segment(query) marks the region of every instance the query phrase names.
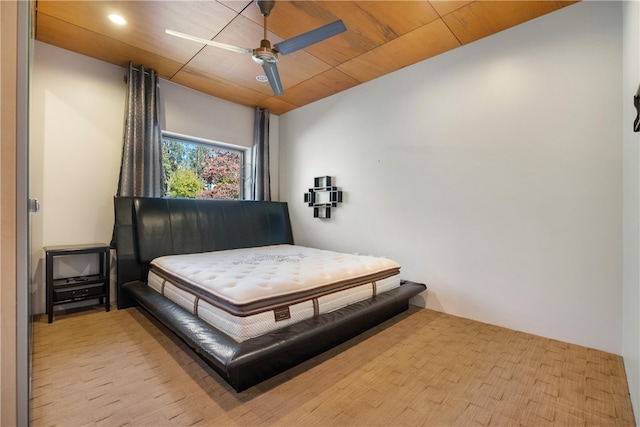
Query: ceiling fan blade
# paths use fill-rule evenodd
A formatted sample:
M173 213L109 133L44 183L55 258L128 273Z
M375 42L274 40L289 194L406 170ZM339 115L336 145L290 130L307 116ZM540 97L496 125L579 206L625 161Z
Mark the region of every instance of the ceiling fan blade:
M168 34L186 39L197 42L220 48L227 50L236 52L241 53L246 53L253 54L253 49L238 47L198 37L168 29L164 31Z
M346 27L341 19L334 22L294 37L283 41L274 45L273 49L279 53L285 55L305 48L311 45L319 42L346 31Z
M284 94L282 85L280 79L276 63L274 62L270 62L264 61L262 64L263 69L267 77L273 91L275 95L280 95Z

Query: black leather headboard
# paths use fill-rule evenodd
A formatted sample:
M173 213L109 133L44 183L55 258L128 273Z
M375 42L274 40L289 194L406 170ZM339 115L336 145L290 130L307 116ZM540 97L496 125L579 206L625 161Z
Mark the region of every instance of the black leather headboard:
M137 197L116 197L114 201L116 218L115 235L118 273L117 288L118 308L131 306L134 302L122 293L121 285L127 282L138 280L146 281L147 263L159 256L213 251L280 244L294 244L287 204L283 202L270 202L223 200L147 198Z

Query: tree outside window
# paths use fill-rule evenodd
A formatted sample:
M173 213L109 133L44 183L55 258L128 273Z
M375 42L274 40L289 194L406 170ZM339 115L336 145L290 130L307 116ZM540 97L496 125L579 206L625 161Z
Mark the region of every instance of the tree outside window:
M162 143L164 176L166 192L165 197L175 197L213 199L240 199L242 195L242 182L243 151L179 138L164 136Z

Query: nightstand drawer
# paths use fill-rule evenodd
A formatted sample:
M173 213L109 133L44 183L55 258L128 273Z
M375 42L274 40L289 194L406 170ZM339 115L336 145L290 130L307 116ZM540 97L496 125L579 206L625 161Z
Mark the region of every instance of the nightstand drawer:
M96 285L85 287L75 287L60 289L54 289L54 302L66 301L70 301L95 297L97 298L105 295L104 284L96 284Z

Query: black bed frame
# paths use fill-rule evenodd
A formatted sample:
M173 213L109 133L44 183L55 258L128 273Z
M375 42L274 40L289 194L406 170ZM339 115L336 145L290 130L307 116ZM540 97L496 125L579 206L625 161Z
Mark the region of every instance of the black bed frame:
M306 320L240 343L191 314L186 310L147 287L146 282L149 261L158 256L221 250L280 244L294 244L287 204L282 202L272 202L116 197L115 202L115 225L114 232L117 262L117 303L119 309L140 305L171 331L184 341L238 392L257 384L339 344L408 309L408 300L426 289L426 285L405 281L397 289L322 315Z

